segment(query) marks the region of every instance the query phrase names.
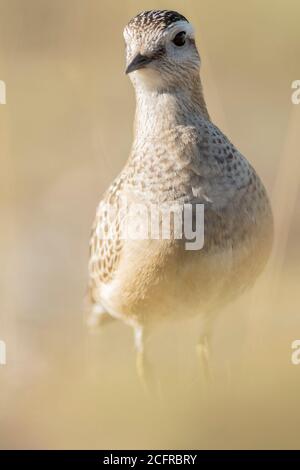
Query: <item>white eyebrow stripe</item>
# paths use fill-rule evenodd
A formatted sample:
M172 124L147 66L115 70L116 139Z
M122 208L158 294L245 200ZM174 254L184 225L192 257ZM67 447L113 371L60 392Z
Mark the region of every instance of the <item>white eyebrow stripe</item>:
M168 35L172 32L172 34L176 32L185 31L189 37L194 38L195 36L195 32L194 28L191 23L190 23L186 21L182 20L173 23L165 29L165 34Z

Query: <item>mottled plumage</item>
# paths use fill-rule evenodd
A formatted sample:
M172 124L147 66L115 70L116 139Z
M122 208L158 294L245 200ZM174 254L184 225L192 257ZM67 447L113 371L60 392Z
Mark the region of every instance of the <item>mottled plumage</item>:
M124 33L127 44L127 62L136 94L135 136L130 157L120 175L108 190L99 206L91 238L90 293L94 318L105 312L135 326L139 339L142 329L161 319L201 314L208 326L221 306L235 297L255 280L268 258L272 236L272 216L267 194L258 176L250 164L228 139L211 121L204 101L199 73L200 59L195 43L193 28L181 14L167 11L151 11L142 13L129 22ZM105 209L105 203L110 202L117 206L124 195L129 201L149 205L175 202L180 205L202 203L205 207L205 238L203 250L185 251L184 240L120 240L120 213L109 221ZM111 239L100 240L98 230L106 226L112 235ZM174 40L177 34L184 34L185 42L177 48ZM138 350L142 349L142 342L138 340Z
M151 10L149 11L144 11L139 14L131 20L128 24L127 28L132 29L136 29L141 32L142 35L145 30L145 28L150 27L152 31L157 28L163 30L170 25L178 21L188 21L184 16L179 13L175 11L167 10Z

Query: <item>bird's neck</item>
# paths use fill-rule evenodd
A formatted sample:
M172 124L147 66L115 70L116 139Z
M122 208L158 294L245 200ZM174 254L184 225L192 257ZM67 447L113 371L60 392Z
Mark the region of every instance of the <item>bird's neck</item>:
M179 88L156 90L141 86L136 86L136 103L135 126L135 140L139 139L158 136L160 132L168 131L176 126L181 125L187 126L194 125L200 117L210 120L203 95L202 86L199 75L189 82L189 85L183 88Z

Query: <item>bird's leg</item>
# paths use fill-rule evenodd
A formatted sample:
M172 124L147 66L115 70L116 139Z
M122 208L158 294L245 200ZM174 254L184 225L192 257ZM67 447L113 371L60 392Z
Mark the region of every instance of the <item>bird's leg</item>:
M136 363L137 373L140 380L143 386L147 389L147 366L148 368L147 361L145 355L145 328L139 325L134 327L134 336L136 355Z
M104 308L101 304L93 304L93 305L88 314L87 319L87 323L88 327L92 330L95 330L115 320Z
M210 364L210 335L208 334L202 334L199 338L198 342L196 346L196 352L199 360L199 364L201 369L201 372L206 382L210 382L212 378L212 374Z
M150 364L146 356L145 347L145 343L147 339L148 333L147 329L144 326L138 325L134 327L134 333L136 356L136 363L137 373L143 387L146 393L155 393L155 384L153 372Z

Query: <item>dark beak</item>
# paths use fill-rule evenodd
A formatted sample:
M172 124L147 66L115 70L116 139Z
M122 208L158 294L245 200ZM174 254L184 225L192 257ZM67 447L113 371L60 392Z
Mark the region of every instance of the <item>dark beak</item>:
M153 60L151 57L149 57L142 55L138 53L127 67L125 73L128 74L139 69L141 69L143 68Z

